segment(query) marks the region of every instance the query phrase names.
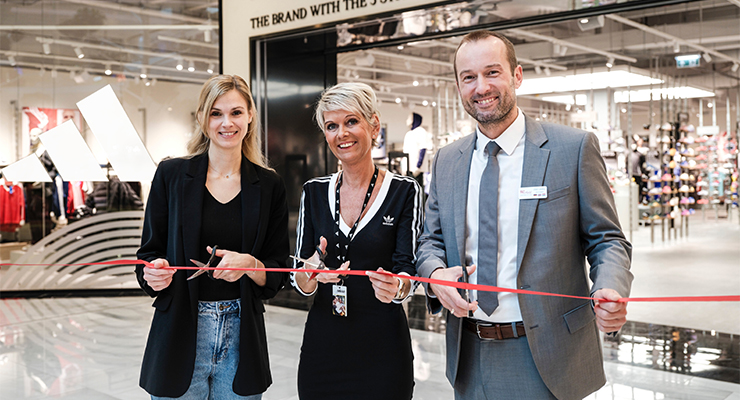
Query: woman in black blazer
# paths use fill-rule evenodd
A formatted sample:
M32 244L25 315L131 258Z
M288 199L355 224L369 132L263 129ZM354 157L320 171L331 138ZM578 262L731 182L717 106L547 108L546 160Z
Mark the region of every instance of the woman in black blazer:
M284 183L276 173L268 168L261 152L259 129L253 98L245 81L241 77L221 75L210 78L202 88L197 115L199 130L188 145L189 156L161 162L154 177L146 208L141 247L136 256L152 263L152 267L136 266L138 283L154 300L155 311L142 365L140 384L153 398L174 397L185 399L258 399L271 383L262 301L274 297L287 281L288 274L257 271L220 270L188 280L196 271L163 269L168 266L193 266L191 259L207 262L217 244L213 266L228 268L285 268L289 252L287 228L288 216Z

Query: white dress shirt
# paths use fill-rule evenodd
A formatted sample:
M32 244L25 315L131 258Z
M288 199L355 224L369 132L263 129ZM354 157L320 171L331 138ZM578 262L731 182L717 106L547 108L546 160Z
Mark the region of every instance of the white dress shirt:
M517 289L517 250L519 203L519 189L521 185L524 158L525 120L522 111L518 108L518 117L495 141L501 148L497 156L499 167L498 216L498 258L497 287ZM478 265L479 205L479 194L481 177L488 161L487 156L484 151L490 139L476 128L476 145L472 158L469 176L466 216L466 260L472 260L472 264ZM522 320L517 294L511 293L498 293L499 305L491 315L486 315L479 307L474 314L474 318L479 320L502 323ZM470 283L477 284L477 271L470 276ZM471 301L477 299L477 291L470 291Z

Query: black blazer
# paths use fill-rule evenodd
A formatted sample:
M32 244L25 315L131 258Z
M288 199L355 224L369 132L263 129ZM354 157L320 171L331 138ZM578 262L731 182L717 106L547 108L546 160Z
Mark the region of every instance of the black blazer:
M198 257L199 236L208 162L207 153L190 158L177 158L161 162L154 176L145 213L141 247L136 254L139 259L150 261L159 258L166 258L172 266L192 266L189 259ZM142 364L140 386L153 395L163 397L180 397L189 387L194 367L197 325L198 280L186 281L195 270L180 270L175 273L171 285L159 292L154 291L143 278L143 264L136 267L137 280L144 291L156 299L152 302L155 310ZM241 249L229 249L253 255L268 268L286 268L286 261L289 255L288 216L284 182L281 177L274 172L255 165L243 157L241 169L242 242ZM240 279L241 303L240 346L240 360L233 383L234 393L245 396L264 392L272 382L269 365L263 314L265 310L262 301L274 297L287 281L288 273L267 273L267 284L261 288L245 275Z

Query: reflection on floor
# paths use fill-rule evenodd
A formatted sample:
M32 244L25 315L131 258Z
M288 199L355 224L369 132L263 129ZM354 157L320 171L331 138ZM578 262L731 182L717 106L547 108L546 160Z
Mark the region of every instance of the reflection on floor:
M104 298L0 299L0 399L37 399L56 398L82 400L93 399L148 399L147 394L138 387L138 376L143 349L152 313L151 300L146 297L108 297ZM608 384L587 399L740 399L740 382L737 377L739 344L737 336L702 336L695 332L685 337L685 330L678 330L678 340L673 340L672 330L632 324L617 341L605 343ZM268 305L266 319L274 383L264 396L265 400L296 399L296 373L305 311ZM444 377L444 335L433 331L439 329L439 320L431 320L426 330L412 329L412 335L415 357L415 398L424 400L453 399L452 391ZM711 379L698 376L712 364L720 374L708 375ZM734 364L734 383L715 380L731 376ZM676 373L689 371L692 375Z

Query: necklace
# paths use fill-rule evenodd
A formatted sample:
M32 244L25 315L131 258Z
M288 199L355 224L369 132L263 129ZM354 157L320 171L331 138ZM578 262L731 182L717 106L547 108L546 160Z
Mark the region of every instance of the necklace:
M224 174L220 172L210 165L208 167L220 175L218 176L226 177L224 178L228 179L231 178L229 177L240 170L238 168L237 170L227 173L228 174Z

